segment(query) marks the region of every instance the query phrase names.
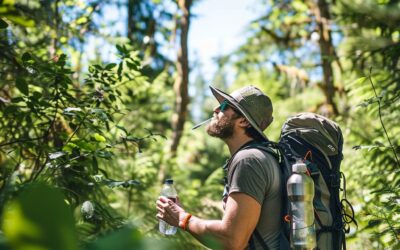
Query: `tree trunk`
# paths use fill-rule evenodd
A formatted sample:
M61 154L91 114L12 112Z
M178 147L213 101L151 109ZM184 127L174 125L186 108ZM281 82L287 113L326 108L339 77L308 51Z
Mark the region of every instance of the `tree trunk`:
M135 2L135 0L128 0L127 3L127 13L128 11L127 18L127 36L131 44L134 44L135 42L135 37L136 25L135 21L134 14L137 9Z
M319 41L320 53L321 56L324 79L323 86L324 84L324 93L326 97L326 103L332 111L334 115L338 115L339 113L336 105L334 101L335 92L334 83L334 75L332 66L332 62L336 56L334 47L332 43L332 39L331 34L329 20L330 22L330 16L328 3L324 0L317 0L317 4L315 8L315 15L318 27L320 37Z
M55 31L55 36L51 38L51 41L49 51L49 56L51 59L58 60L58 58L54 58L57 56L58 44L58 34L60 19L61 18L59 14L58 6L59 0L56 0L54 3L54 11L53 28L52 26L54 33Z
M188 55L188 43L187 45L189 27L190 21L190 8L193 0L178 0L179 7L184 15L180 19L180 47L178 51L177 66L178 75L174 84L174 91L176 95L174 114L172 118L172 129L173 127L172 141L170 149L172 156L175 156L183 131L184 125L187 115L187 107L189 102L188 89L189 74Z

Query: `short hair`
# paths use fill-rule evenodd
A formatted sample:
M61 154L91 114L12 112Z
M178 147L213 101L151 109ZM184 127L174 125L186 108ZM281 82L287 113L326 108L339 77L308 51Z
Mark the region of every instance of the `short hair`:
M250 137L254 140L260 142L265 141L265 138L261 135L260 134L254 127L250 125L250 126L245 129L245 134ZM235 113L233 114L235 114L233 118L235 118L244 117L246 119L245 117L241 112L237 110L233 109Z
M265 141L265 138L252 126L250 126L245 129L245 134L250 137L254 139L254 140L259 142L264 141Z

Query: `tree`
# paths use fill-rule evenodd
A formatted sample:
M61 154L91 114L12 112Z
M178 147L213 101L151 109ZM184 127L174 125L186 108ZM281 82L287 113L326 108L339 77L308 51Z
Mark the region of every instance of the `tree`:
M175 106L175 113L172 119L172 124L173 132L171 145L170 149L173 155L175 155L182 133L185 121L187 117L187 108L189 101L188 89L189 79L189 71L188 48L188 35L190 23L190 9L192 4L192 0L179 0L178 5L182 13L180 20L180 45L178 50L176 67L177 65L177 75L174 86L174 90L176 95Z
M127 12L127 36L134 49L139 51L144 63L145 69L144 73L153 80L156 77L164 70L170 67L171 63L170 59L162 53L160 51L160 47L164 46L169 43L170 38L173 34L173 30L167 25L173 21L173 16L171 8L167 7L170 1L134 0L128 0L126 4Z
M339 1L340 25L346 27L344 34L346 38L344 42L343 49L349 57L346 62L350 66L348 75L354 77L362 77L346 88L353 103L357 108L352 109L348 120L352 133L351 142L358 151L359 158L351 172L355 176L359 176L355 192L363 193L361 201L360 218L365 218L361 224L359 238L366 234L369 247L397 249L400 245L399 233L400 227L398 215L400 211L398 200L400 196L400 175L398 121L400 116L399 109L399 101L400 85L398 80L400 76L399 53L400 43L394 34L399 33L400 10L398 5L393 1L382 2L374 1L368 1L360 5Z
M280 83L286 88L286 93L281 89L280 95L288 96L294 94L294 89L301 90L308 86L309 87L318 86L321 90L325 97L325 101L316 105L319 112L329 116L340 114L335 99L339 90L334 86L335 80L333 62L336 62L340 69L340 63L336 55L336 50L332 40L332 32L334 25L331 19L330 8L329 2L324 0L314 1L302 1L294 0L292 1L269 1L266 5L267 13L254 21L251 26L251 36L248 43L241 48L244 57L238 61L240 67L245 69L250 66L244 64L258 64L263 67L273 67L277 72L286 76ZM310 75L314 75L316 80L311 81ZM318 71L322 69L322 77Z

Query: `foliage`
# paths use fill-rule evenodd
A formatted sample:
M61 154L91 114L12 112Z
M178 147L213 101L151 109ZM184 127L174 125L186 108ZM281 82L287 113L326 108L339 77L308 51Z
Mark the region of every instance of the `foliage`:
M121 112L119 107L123 102L119 88L130 81L138 83L146 81L139 73L140 63L135 56L135 52L131 52L124 46L118 46L121 60L118 64L111 63L104 66L98 65L91 66L84 84L78 88L73 84L69 76L72 72L68 66L66 56L62 55L55 60L44 61L29 53L25 53L21 56L16 55L14 59L22 65L17 77L2 87L12 98L3 100L0 112L1 120L1 157L2 161L1 186L2 205L26 184L38 181L46 182L62 189L72 209L78 207L85 201L92 201L95 205L95 215L83 218L87 223L95 225L94 232L99 232L122 226L122 217L109 206L102 186L128 188L139 184L138 180L115 181L102 165L115 157L115 151L131 147L141 148L144 141L158 135L150 133L143 137L136 137L122 126L118 125L115 120ZM121 129L125 134L119 138L111 137L109 130Z
M400 245L399 233L400 228L399 219L399 192L400 176L398 123L399 115L399 78L400 68L398 63L400 55L399 51L398 26L393 24L400 19L398 4L390 1L386 2L367 1L361 5L341 1L337 7L341 14L340 24L349 27L344 30L345 40L341 48L349 55L347 60L349 67L363 77L346 86L352 107L348 121L350 129L350 142L358 154L362 154L361 159L354 161L354 168L350 169L351 173L356 176L363 176L353 187L358 195L362 195L360 200L359 217L361 222L359 237L370 243L374 248L384 248L397 249ZM365 13L370 13L369 17L365 19Z
M0 213L3 223L0 241L0 248L24 248L29 244L51 250L58 241L70 249L131 249L205 249L189 235L180 231L173 239L159 235L154 206L161 186L160 169L175 179L180 199L186 210L204 218L221 218L222 166L229 154L221 141L209 137L202 128L192 132L192 122L186 122L185 129L176 157L171 157L168 147L171 132L170 118L175 97L172 88L176 70L170 57L171 44L177 31L174 23L179 15L175 1L146 0L121 2L95 1L0 1ZM397 1L270 1L260 1L256 8L265 10L249 25L245 42L231 55L218 55L216 62L218 68L213 82L228 91L250 83L259 87L272 98L274 105L274 122L266 132L271 140L278 140L281 125L289 115L303 111L324 112L325 91L321 83L323 77L316 13L316 3L323 2L328 5L332 19L327 24L333 37L334 58L329 58L334 70L335 99L342 114L334 119L340 123L345 136L345 157L342 168L347 178L347 198L354 206L359 227L351 230L348 243L350 249L399 249L400 222L399 125L399 12ZM216 103L202 78L201 65L191 65L198 76L193 85L191 117L196 122L209 118ZM115 7L122 13L128 13L130 17L118 16L118 21L106 17L106 10ZM93 39L101 39L100 45L93 45ZM116 51L117 57L110 56L107 51ZM236 78L231 84L226 82L232 75ZM120 31L120 24L128 29ZM29 238L29 242L20 239Z
M19 196L7 205L4 212L2 227L4 233L13 249L26 249L30 248L51 249L69 249L73 250L78 249L77 238L73 217L70 209L64 200L61 191L56 189L47 187L43 184L36 183L25 185Z
M362 153L364 159L359 161L355 167L364 170L360 173L363 176L362 181L355 185L360 188L359 194L362 189L363 198L360 202L364 205L360 213L368 219L362 223L361 233L367 232L375 236L371 239L375 247L389 247L394 249L398 247L399 242L398 235L399 230L398 217L400 207L397 201L400 197L398 188L400 183L399 174L400 165L398 160L399 148L399 138L396 136L398 128L397 124L398 116L398 103L395 102L390 105L385 105L392 97L393 93L387 93L378 82L374 84L374 79L379 79L379 74L373 79L371 74L368 78L362 78L353 84L351 94L358 92L356 100L362 101L363 97L365 101L360 103L353 119L352 142L356 145L352 148L356 150L367 151ZM367 118L366 114L375 118L375 122L369 126L365 126L365 123L361 124L354 120ZM360 89L363 89L363 95L360 96ZM356 174L353 168L352 173ZM380 97L376 94L380 92Z

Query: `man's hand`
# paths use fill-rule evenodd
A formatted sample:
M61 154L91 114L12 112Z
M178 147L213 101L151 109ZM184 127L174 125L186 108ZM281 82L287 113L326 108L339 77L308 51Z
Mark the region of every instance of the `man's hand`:
M206 237L211 235L219 241L225 249L245 249L248 243L248 241L258 222L261 211L261 205L253 198L246 194L237 192L229 195L226 205L224 216L221 220L204 220L194 216L191 217L188 227L190 233L200 241L207 245ZM157 201L157 218L164 220L170 225L178 227L180 221L183 221L187 214L180 206L169 199L165 197L160 197Z
M163 220L169 224L176 227L179 227L179 221L182 221L185 217L187 213L184 210L184 209L179 206L180 204L178 199L177 198L177 203L175 203L171 200L163 196L160 196L157 201L156 203L158 212L156 216L159 219Z

